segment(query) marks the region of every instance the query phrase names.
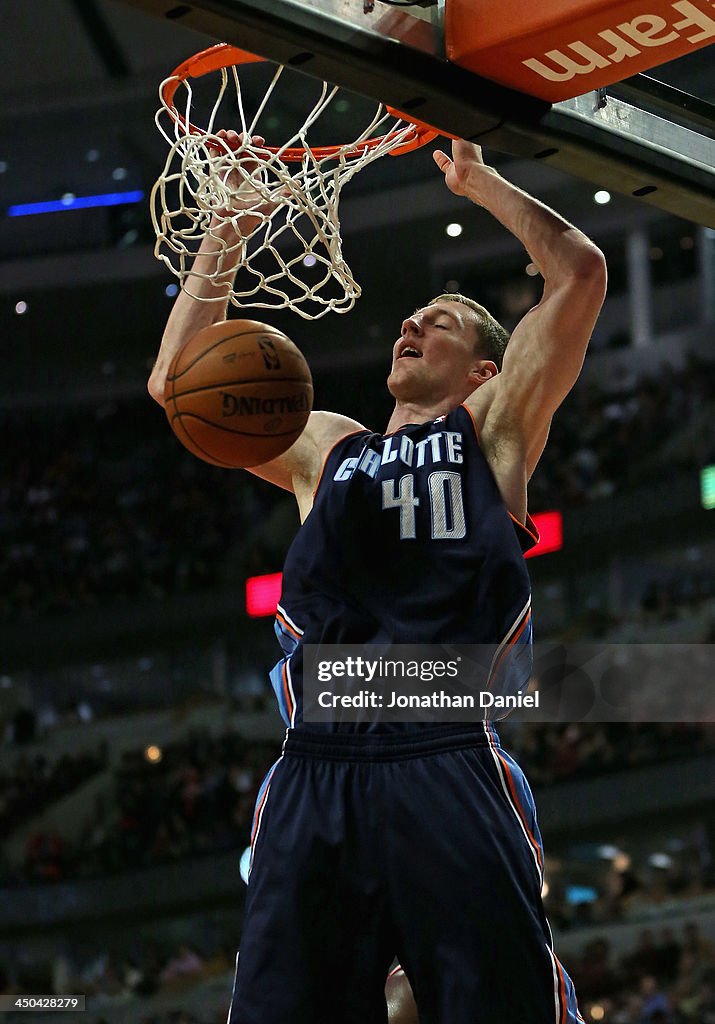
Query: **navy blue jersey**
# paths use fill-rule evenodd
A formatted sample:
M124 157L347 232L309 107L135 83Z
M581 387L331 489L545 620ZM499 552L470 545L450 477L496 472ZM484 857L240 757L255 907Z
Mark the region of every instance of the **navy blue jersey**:
M472 415L463 405L446 415L422 424L410 424L387 436L362 429L338 441L327 457L309 516L298 532L287 555L275 628L285 655L270 674L285 722L293 727L301 724L301 644L306 643L486 644L504 650L514 644L531 648L530 582L522 554L538 539L530 520L525 528L508 512L480 445ZM531 660L519 659L521 679L498 682L496 691L514 693L527 684Z
M573 986L555 954L542 904L543 851L530 790L517 764L503 751L491 722L456 724L339 720L324 726L302 720L302 669L305 644L399 644L484 645L497 651L487 662L491 691L507 695L526 686L531 668L530 589L522 552L536 537L510 517L480 446L472 418L464 406L435 421L407 426L387 437L361 429L338 442L326 459L312 510L288 552L276 627L285 655L271 674L283 715L289 726L280 757L260 788L253 820L249 885L229 1024L386 1024L385 977L397 956L413 988L421 1021L473 1024L475 1020L545 1024L581 1024Z

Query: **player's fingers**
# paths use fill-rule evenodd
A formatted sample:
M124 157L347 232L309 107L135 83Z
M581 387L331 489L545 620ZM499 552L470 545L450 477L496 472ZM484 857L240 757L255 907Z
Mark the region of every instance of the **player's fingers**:
M435 150L432 155L434 160L437 165L443 172L447 170L452 163L452 161L442 150Z
M235 131L230 129L222 129L217 132L218 137L222 139L230 148L235 150L241 144L241 135Z
M231 150L236 151L243 145L244 139L244 134L231 129L221 129L216 132L216 136L222 140ZM260 148L265 146L266 138L258 134L250 136L251 144L254 148Z
M452 155L456 165L460 171L465 170L472 166L476 165L485 168L486 164L481 146L476 143L469 142L465 140L453 140L452 147Z

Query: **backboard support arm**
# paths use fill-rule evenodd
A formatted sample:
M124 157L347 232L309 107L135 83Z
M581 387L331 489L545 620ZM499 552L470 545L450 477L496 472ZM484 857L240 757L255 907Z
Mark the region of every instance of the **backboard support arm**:
M715 113L710 105L686 95L639 75L613 87L603 90L552 105L484 80L444 60L440 32L429 11L416 14L377 5L371 15L350 0L199 0L189 4L166 0L124 0L130 4L162 19L173 20L214 37L396 108L442 130L478 142L498 152L540 160L602 188L639 199L675 215L715 228Z

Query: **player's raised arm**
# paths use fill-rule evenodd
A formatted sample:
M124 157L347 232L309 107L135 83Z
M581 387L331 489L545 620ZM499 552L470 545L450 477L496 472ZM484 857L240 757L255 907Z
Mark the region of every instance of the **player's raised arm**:
M176 354L187 340L204 327L226 319L230 293L242 256L241 237L249 235L260 222L260 216L247 215L237 218L237 229L231 221L215 218L203 239L194 261L189 279L192 295L182 289L177 297L164 330L158 355L148 381L148 392L160 405L164 405L164 386L169 365ZM230 146L241 138L235 132L225 131L218 133ZM217 255L223 251L221 275L215 276ZM262 137L254 136L253 143L261 146L264 141Z
M433 154L451 190L484 207L522 242L545 281L542 300L523 317L511 336L482 427L484 444L489 444L491 436L501 444L510 436L524 449L528 477L542 452L552 416L578 377L590 337L605 296L607 274L605 260L599 249L580 231L550 209L509 182L484 163L479 147L461 140L453 143L452 159L440 151ZM478 391L473 400L477 407L481 401Z
M226 319L231 290L243 256L242 238L248 236L260 222L260 209L257 215L247 213L231 220L216 217L202 241L188 277L192 294L180 289L164 330L158 355L148 381L148 392L160 405L164 406L164 390L167 373L174 357L186 342L203 328ZM285 453L263 465L250 467L250 472L296 495L302 518L310 511L314 489L320 474L325 456L335 442L361 426L349 418L328 412L312 412L304 432ZM238 134L230 131L218 132L231 147L240 141ZM246 206L255 211L255 194L248 189L245 200ZM263 137L253 136L253 145L263 145ZM221 273L216 274L216 261L220 253ZM234 207L240 206L240 192L234 199Z

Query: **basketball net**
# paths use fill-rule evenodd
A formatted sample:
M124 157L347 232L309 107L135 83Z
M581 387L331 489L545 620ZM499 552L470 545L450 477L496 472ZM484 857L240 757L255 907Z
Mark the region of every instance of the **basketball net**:
M198 300L215 302L197 282L210 280L236 307L290 308L305 319L317 319L332 311L343 314L352 308L361 291L343 255L338 206L342 189L362 168L386 154L400 155L431 141L438 132L381 104L359 134L347 143L331 146L314 144L316 126L337 94L338 87L317 83L318 96L301 126L280 146L254 145L252 136L267 135L260 122L286 68L279 64L254 112L247 111L238 68L262 59L222 43L184 62L160 87L161 104L155 123L170 146L166 164L152 190L151 207L156 239L155 254L179 279L183 290ZM218 91L201 128L195 124L197 105L191 80L213 73ZM193 265L200 245L206 234L214 240L215 253L210 270L198 272ZM231 129L239 134L229 144L220 129ZM231 124L220 123L219 110L223 119L228 98Z

